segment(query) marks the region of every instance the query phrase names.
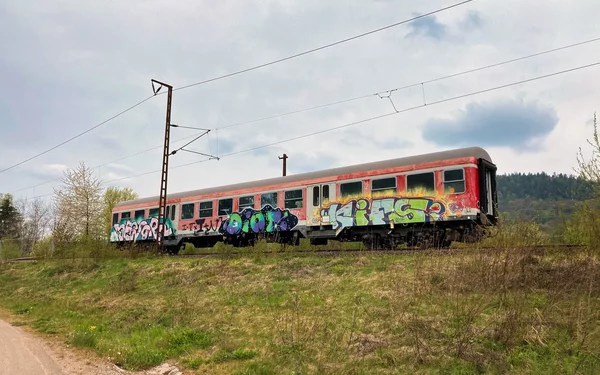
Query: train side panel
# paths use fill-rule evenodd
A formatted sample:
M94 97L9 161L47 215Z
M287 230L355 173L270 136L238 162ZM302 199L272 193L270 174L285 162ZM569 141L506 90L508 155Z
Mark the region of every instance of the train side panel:
M412 244L424 238L441 235L444 243L448 238L462 239L467 231L476 226L494 224L497 217L495 183L495 164L475 157L461 157L454 159L431 161L415 165L407 165L351 172L346 174L323 176L317 178L235 190L220 189L209 194L189 195L168 201L165 245L173 247L179 246L184 242L191 242L198 246L212 246L218 241L245 246L260 238L268 238L297 245L299 237L309 237L313 243L330 240L373 242L373 238L386 239L382 244L393 247L400 243ZM114 210L111 242L144 241L156 241L156 231L158 226L156 202L118 207Z

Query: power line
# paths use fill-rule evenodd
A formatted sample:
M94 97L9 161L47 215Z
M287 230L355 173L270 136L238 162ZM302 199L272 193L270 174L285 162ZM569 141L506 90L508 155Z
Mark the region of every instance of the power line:
M591 39L556 48L500 62L444 76L387 90L381 91L377 93L365 95L324 104L284 113L232 124L220 127L216 127L215 129L224 129L272 119L313 110L345 103L367 98L388 91L392 91L401 90L439 81L496 67L519 61L571 48L582 45L600 41L600 37Z
M539 56L594 42L600 41L599 37L544 51L484 66L432 79L399 87L393 89L377 92L379 93L365 95L324 104L279 114L236 123L220 127L214 129L225 129L229 128L267 120L291 115L340 104L367 98L381 93L386 91L388 92L400 90L459 76L476 72ZM163 144L155 147L148 149L93 167L93 169L102 167L114 163L152 151L163 147ZM59 179L50 180L39 184L19 189L12 192L14 193L61 180ZM195 134L190 136L181 138L175 141L177 142L197 136Z
M280 59L242 70L184 86L174 89L173 91L181 90L237 75L271 65L298 57L305 55L353 40L378 32L407 23L471 2L475 0L466 0L461 2L421 15L367 32L329 44ZM157 94L155 94L143 100L112 117L77 135L57 145L34 156L11 166L0 171L0 173L5 172L36 158L45 154L81 136L121 115L149 100Z
M244 73L278 63L305 55L334 46L353 40L378 32L423 18L473 1L475 0L467 0L456 4L449 6L421 15L402 21L370 31L332 43L296 54L290 56L252 67L206 80L184 86L174 89L174 91L186 89L195 86L200 85L219 80Z
M103 167L120 161L140 155L163 147L163 145L158 146L149 149L117 159L111 161L103 164L91 167L90 169L95 169ZM11 192L11 194L25 190L38 187L53 182L60 181L62 178L55 178L57 179L50 180L34 185L18 189ZM197 136L197 133L192 135L188 136L177 139L172 143L175 143L192 138Z
M45 154L72 141L93 130L118 117L142 104L151 99L154 95L143 100L124 110L104 121L71 138L57 145L38 154L20 162L2 170L0 170L0 174L1 173L5 172L25 163Z
M335 127L322 130L263 145L254 147L240 151L234 152L220 156L221 159L227 157L244 153L304 138L337 130L359 124L368 122L387 117L411 111L418 109L456 100L489 92L509 87L539 80L559 75L600 65L600 61L595 63L589 64L536 77L515 82L469 93L420 105L381 115L353 122ZM128 179L139 177L160 172L160 170L156 170L125 177L109 181L107 183ZM175 169L210 161L208 159L177 165L170 169Z

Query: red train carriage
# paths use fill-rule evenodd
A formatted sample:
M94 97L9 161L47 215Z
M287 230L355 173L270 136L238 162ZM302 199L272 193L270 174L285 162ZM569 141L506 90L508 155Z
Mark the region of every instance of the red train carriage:
M300 238L309 238L312 244L326 244L328 240L347 241L361 241L373 248L394 248L399 244L448 246L452 240L477 240L485 228L497 222L496 168L487 152L479 146L375 162L173 194L167 196L165 246L171 251L176 251L185 241L200 246L211 246L220 241L240 246L250 245L260 238L297 245ZM141 242L155 242L158 223L158 196L119 203L113 210L113 224L110 241L120 243L132 241Z

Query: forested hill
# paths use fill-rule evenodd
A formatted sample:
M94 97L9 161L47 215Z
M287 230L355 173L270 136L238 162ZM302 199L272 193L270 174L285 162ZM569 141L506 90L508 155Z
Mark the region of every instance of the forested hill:
M543 229L548 232L554 232L560 229L564 219L572 214L578 202L584 201L592 198L594 190L592 184L576 177L563 174L555 174L551 175L544 173L527 174L517 173L518 174L497 175L497 181L499 208L501 214L535 221L542 225Z
M592 196L593 190L592 184L574 176L570 176L565 174L555 174L551 175L543 173L530 174L517 173L497 176L498 198L500 205L509 201L516 199L544 200L555 201L571 200L580 201L588 199Z

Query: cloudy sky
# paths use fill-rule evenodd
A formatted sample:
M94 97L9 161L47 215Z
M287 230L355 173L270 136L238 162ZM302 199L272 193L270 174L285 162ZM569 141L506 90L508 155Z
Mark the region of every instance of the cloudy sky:
M443 100L600 61L600 41L482 71L424 84L425 102L433 104L372 121L247 152L230 154L394 112L390 101L372 94L599 37L600 3L594 0L561 1L479 0L320 51L240 75L176 91L173 96L172 123L213 130L188 148L225 157L177 168L206 158L182 151L171 158L169 192L277 176L281 174L280 154L288 153L288 174L474 145L486 147L501 173L538 171L572 173L578 149L592 134L593 111L600 111L600 66L450 101ZM118 2L61 0L0 0L0 78L4 88L0 92L0 171L56 145L152 95L151 78L180 87L271 61L455 4L459 0L342 0L178 1L156 0ZM0 174L0 192L11 192L19 198L50 194L61 182L42 183L60 178L63 170L85 161L107 184L132 187L142 196L158 194L159 172L128 179L124 177L160 170L166 96L160 95L73 141L42 156ZM423 105L421 85L393 92L392 98L398 111ZM362 96L367 97L341 104L237 126L230 125ZM172 147L182 146L197 130L172 129ZM122 159L152 148L150 152Z

